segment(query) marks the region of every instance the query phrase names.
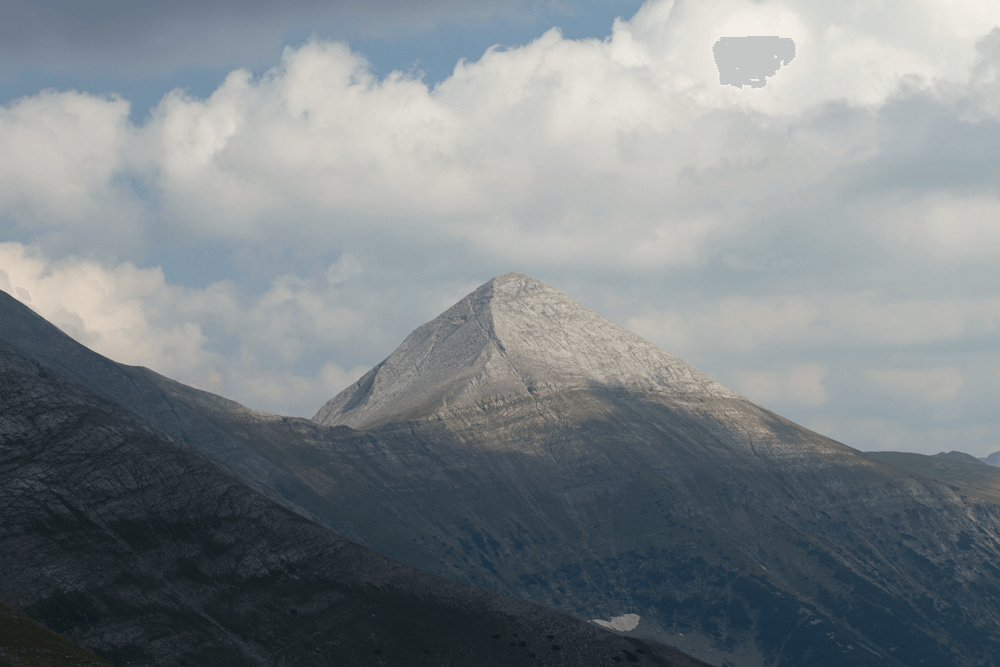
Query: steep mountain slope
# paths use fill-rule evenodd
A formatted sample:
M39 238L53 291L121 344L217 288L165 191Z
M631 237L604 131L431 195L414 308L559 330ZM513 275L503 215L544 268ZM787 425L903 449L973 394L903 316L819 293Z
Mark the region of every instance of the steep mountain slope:
M1000 467L1000 451L991 454L986 457L980 458L979 460L989 465L996 467Z
M465 587L390 561L267 499L186 446L7 343L0 340L0 598L70 640L120 665L461 665L607 665L623 661L652 665L696 665L670 648L627 639L537 605Z
M314 445L355 466L325 488L345 496L355 475L405 487L398 502L428 508L409 511L393 528L365 527L357 539L425 568L435 554L382 537L407 528L418 540L421 533L465 532L469 564L438 558L448 576L546 603L578 615L605 618L631 612L643 618L634 632L663 639L709 659L744 664L990 664L1000 659L1000 635L996 631L999 573L990 563L998 553L998 474L965 461L864 454L801 428L722 387L676 359L528 276L510 274L494 279L412 334L384 363L325 405L314 418L319 423L369 429L370 455L354 456L360 436L338 432L339 442Z
M288 474L246 448L242 441L219 427L209 415L215 412L235 411L249 413L253 411L233 401L176 383L145 368L119 364L87 348L68 336L13 297L0 290L0 339L8 341L24 353L163 429L178 439L187 442L237 474L246 483L277 501L298 510L274 490ZM192 408L167 396L161 385L181 388L197 398L197 406Z
M818 435L771 413L540 282L515 273L492 280L435 320L414 332L390 358L321 409L316 421L266 415L136 368L157 391L158 411L192 414L281 473L255 482L348 537L416 568L551 606L584 619L613 620L630 635L660 639L719 665L988 665L1000 663L1000 571L993 566L1000 544L1000 470L955 458L863 453ZM178 422L165 419L162 428L208 452L200 430L178 432Z

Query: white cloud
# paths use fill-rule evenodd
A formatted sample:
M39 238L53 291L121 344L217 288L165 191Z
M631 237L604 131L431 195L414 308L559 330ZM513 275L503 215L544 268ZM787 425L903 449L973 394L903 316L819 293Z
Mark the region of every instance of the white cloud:
M361 366L345 369L332 362L325 364L315 376L290 373L282 369L263 368L254 364L229 362L206 374L192 374L189 383L193 386L234 399L248 406L276 414L290 415L311 418L324 403L361 377L370 368Z
M969 85L971 89L973 101L961 110L961 116L965 121L980 122L987 119L994 119L1000 116L1000 60L1000 25L976 43L977 59L972 67Z
M893 393L903 395L927 404L934 404L955 399L963 387L964 381L962 372L955 366L929 369L907 369L895 368L873 369L866 372L869 381L881 388Z
M887 364L870 350L949 343L959 347L998 334L1000 307L993 259L1000 248L995 160L1000 36L996 3L905 2L763 3L712 0L698 3L649 2L630 21L616 21L607 39L569 40L553 29L525 46L492 49L431 89L406 74L375 78L362 55L339 43L315 40L285 52L279 66L257 78L238 68L205 100L173 91L142 126L130 125L126 101L73 92L44 92L0 107L0 226L12 221L36 246L0 245L0 288L24 287L40 313L95 349L274 411L307 414L414 328L496 273L519 270L578 288L576 299L602 293L629 327L678 355L808 347L809 365L782 356L774 369L744 370L739 382L750 395L804 408L833 405L837 394L823 374L837 351L854 350L853 373ZM160 269L139 267L135 246L150 239L235 240L261 246L295 244L342 257L329 272L314 275L290 265L268 274L259 293L210 271L182 286L168 283ZM719 85L710 47L721 35L778 34L796 39L797 57L758 91ZM162 249L147 246L151 265Z
M979 457L983 457L997 450L998 446L995 430L986 425L953 425L935 428L912 428L902 422L890 419L862 419L826 415L808 423L810 429L855 448L865 451L879 451L884 450L914 452L933 454L941 452L960 451Z
M896 244L905 246L908 251L928 257L953 262L993 259L1000 249L1000 196L980 194L960 196L952 193L943 192L928 194L915 201L900 197L885 202L884 217L890 224L883 224L879 232L885 246Z
M813 407L820 406L827 402L827 395L822 383L828 372L827 366L816 363L798 364L781 372L766 370L737 370L733 373L736 379L735 388L742 393L756 402L766 405L779 403L803 405Z
M835 347L858 347L870 345L914 345L994 333L1000 330L1000 297L925 299L891 299L871 291L849 294L822 294L782 296L742 296L698 303L687 309L671 309L635 316L628 321L629 328L668 349L693 352L709 349L752 350L762 346L793 343L800 345L823 345Z
M120 179L124 172L134 130L128 122L128 102L117 98L108 98L81 93L45 90L34 96L20 98L0 108L0 217L8 216L26 229L61 229L90 246L98 246L114 237L132 236L147 219L145 206Z
M213 363L217 357L201 349L206 341L199 325L189 321L167 324L168 314L160 312L153 316L157 293L168 289L159 270L138 269L129 262L108 270L91 261L70 259L52 263L35 251L18 243L2 243L0 247L0 260L13 283L23 285L34 297L31 305L36 312L88 347L122 363L147 365L168 374L181 372ZM155 316L162 322L152 322Z
M815 126L809 115L828 100L872 107L894 92L904 74L922 76L929 92L933 81L965 83L978 60L974 40L989 31L995 12L983 7L944 11L942 2L883 3L877 13L854 3L849 14L784 2L750 6L733 0L689 4L650 1L629 21L616 21L607 40L569 40L553 29L525 46L487 51L478 61L459 63L453 75L433 89L401 73L375 78L363 57L342 44L315 40L285 52L280 65L256 80L247 70L234 70L208 99L194 99L177 90L167 96L144 127L128 125L126 102L73 93L45 93L8 105L0 122L0 212L29 225L82 223L103 230L125 228L155 217L158 226L197 236L264 240L279 233L330 245L371 246L431 237L504 260L522 257L558 265L583 264L647 270L700 265L738 239L781 227L774 202L810 201L807 192L823 192L841 171L873 154L879 127L864 116ZM722 34L774 34L790 34L798 43L796 59L763 89L749 92L718 84L710 45ZM961 204L944 203L928 224L931 232ZM996 203L980 202L977 209L985 217Z
M355 365L348 370L331 361L305 375L295 373L291 366L310 353L365 337L366 315L339 302L344 284L359 274L361 267L353 257L345 256L330 266L322 279L307 281L291 273L278 277L267 292L255 297L243 294L231 281L218 282L199 290L167 284L160 269L139 269L129 262L108 268L93 261L69 258L53 263L33 248L17 243L0 243L0 263L7 278L0 285L6 291L11 283L22 285L32 294L31 308L84 345L120 363L145 366L175 379L241 401L255 408L310 417L320 404L366 372L368 367ZM209 341L204 330L220 326L225 334L237 338L238 344L220 350L220 341Z

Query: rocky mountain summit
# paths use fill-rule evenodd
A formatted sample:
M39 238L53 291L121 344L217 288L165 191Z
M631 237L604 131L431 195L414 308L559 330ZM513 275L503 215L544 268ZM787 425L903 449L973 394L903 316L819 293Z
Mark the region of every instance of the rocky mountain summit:
M700 371L601 316L548 285L523 274L511 273L492 279L426 325L419 327L383 362L320 409L313 420L328 426L345 425L358 429L422 418L443 410L480 407L498 401L539 400L556 393L593 387L626 389L634 391L734 398L736 394Z
M377 554L269 499L189 445L0 339L0 600L69 640L118 665L306 666L311 665L611 665L619 662L694 667L699 663L666 646L624 637L535 604L471 588L418 571ZM39 646L5 642L15 658ZM28 316L7 304L5 315ZM0 618L0 634L11 625L7 616ZM86 652L78 651L77 658L87 665ZM17 612L1 611L19 622Z
M288 508L401 563L460 582L539 603L625 634L669 643L718 666L810 665L818 667L1000 664L1000 570L993 566L1000 546L1000 470L963 457L861 452L796 425L727 389L675 357L602 318L551 287L521 274L507 274L491 281L415 332L381 364L322 408L313 420L267 415L141 369L120 366L38 329L27 335L5 325L0 298L0 335L103 395L113 397L185 446L201 452Z

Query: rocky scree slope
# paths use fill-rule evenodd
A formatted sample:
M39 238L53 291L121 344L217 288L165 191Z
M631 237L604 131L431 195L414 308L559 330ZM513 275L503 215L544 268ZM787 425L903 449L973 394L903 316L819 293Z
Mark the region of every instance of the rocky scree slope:
M410 568L376 554L269 500L197 453L179 445L127 411L0 340L0 599L70 640L118 665L502 665L610 665L620 661L652 665L701 665L667 647L618 636L538 605L466 587Z

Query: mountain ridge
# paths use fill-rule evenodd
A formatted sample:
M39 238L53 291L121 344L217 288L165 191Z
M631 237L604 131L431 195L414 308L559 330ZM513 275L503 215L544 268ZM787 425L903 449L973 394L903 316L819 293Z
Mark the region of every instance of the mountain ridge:
M541 665L605 664L626 658L660 667L704 665L668 647L626 639L541 606L471 588L421 572L377 554L266 498L200 453L163 435L160 429L0 339L0 598L72 641L120 665L308 666L333 664L382 665L490 665L512 667L535 655Z
M441 410L471 407L494 400L538 399L556 392L599 386L642 392L662 392L735 397L739 395L683 361L603 317L550 286L522 273L509 273L493 278L430 322L414 330L388 358L327 403L312 418L326 426L347 425L360 430L395 421L427 418Z
M1000 470L958 457L858 451L797 425L740 396L655 391L592 378L547 394L526 392L463 404L423 402L424 416L356 429L250 411L149 372L142 377L159 408L147 410L161 427L204 451L219 451L214 439L223 438L281 473L255 480L302 514L314 516L339 533L413 567L485 589L514 595L589 620L640 617L627 635L663 641L720 666L759 667L807 663L814 667L912 667L922 662L969 667L1000 662L1000 572L990 565L1000 549ZM466 355L475 363L483 345ZM195 418L203 428L183 430ZM47 346L31 339L40 356Z

